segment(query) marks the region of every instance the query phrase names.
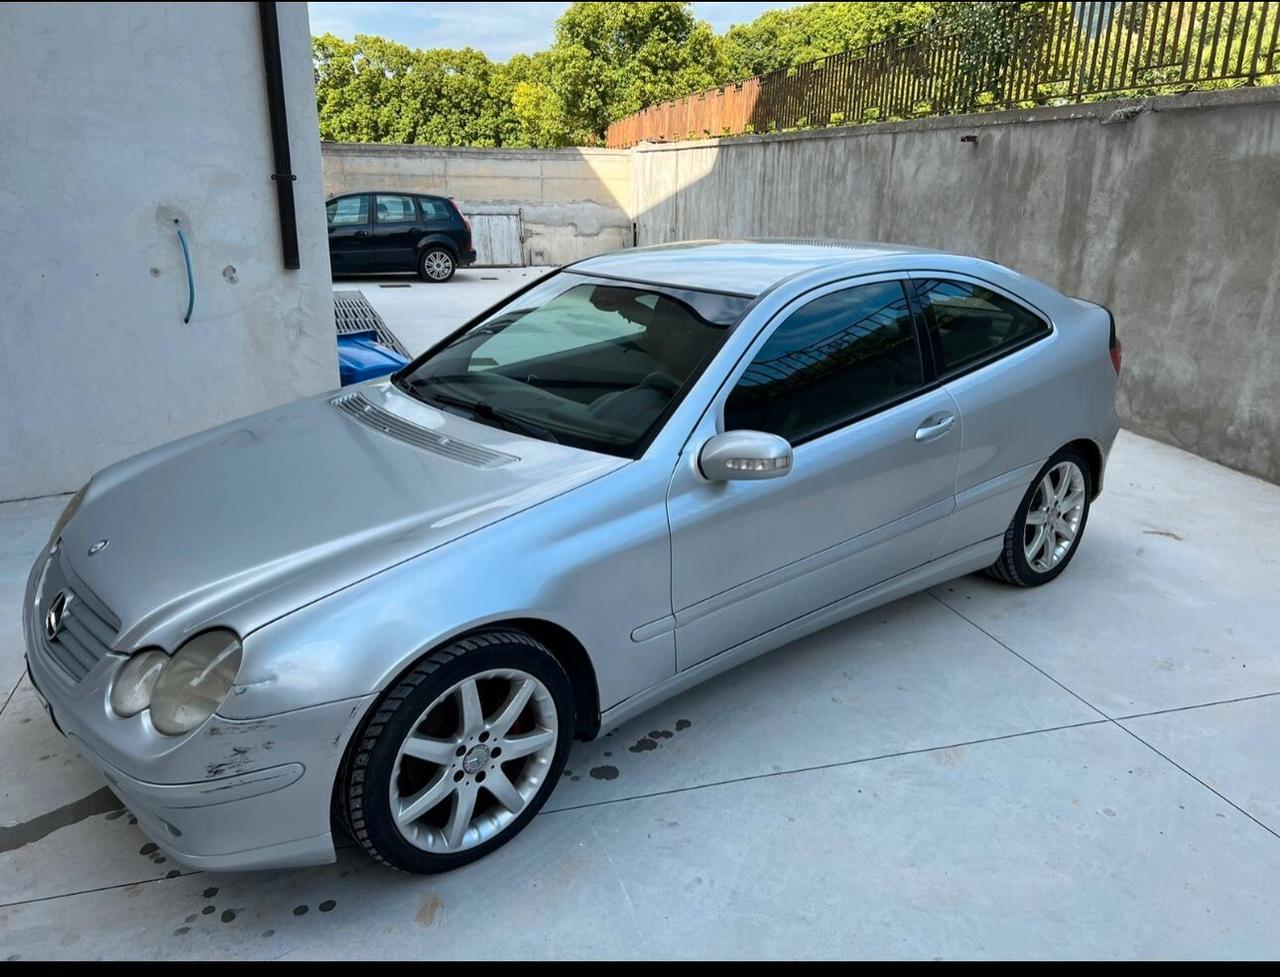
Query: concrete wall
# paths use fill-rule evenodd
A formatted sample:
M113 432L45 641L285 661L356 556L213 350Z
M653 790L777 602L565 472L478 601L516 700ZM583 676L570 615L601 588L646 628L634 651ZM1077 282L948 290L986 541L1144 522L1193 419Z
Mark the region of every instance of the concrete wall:
M0 240L0 335L0 500L72 491L97 469L140 450L241 415L337 385L336 352L308 21L305 3L281 3L279 9L301 254L301 271L283 270L257 4L2 4L0 15L0 207L5 233ZM173 220L179 218L190 241L197 291L193 319L184 326L188 284Z
M1104 303L1114 311L1126 354L1119 406L1126 426L1237 468L1280 482L1280 88L1189 94L1140 103L1120 102L784 135L640 147L635 151L633 189L640 245L683 239L747 236L824 236L902 242L969 253L1010 265L1072 294Z
M527 264L562 264L631 245L631 159L626 151L583 149L530 150L510 149L493 150L444 148L409 145L323 143L322 152L326 195L358 190L389 189L439 193L454 198L465 213L521 213Z

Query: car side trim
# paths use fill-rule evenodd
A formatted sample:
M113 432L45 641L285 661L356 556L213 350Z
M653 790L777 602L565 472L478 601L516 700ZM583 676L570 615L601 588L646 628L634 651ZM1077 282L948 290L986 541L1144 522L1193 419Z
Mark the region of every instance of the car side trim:
M674 615L669 615L663 618L640 626L633 630L631 634L631 640L636 643L641 643L674 631L676 626L676 619Z
M678 626L683 627L735 604L778 586L833 565L886 541L949 516L953 508L953 499L949 498L935 503L848 540L840 541L825 549L778 568L676 611L675 619Z
M760 655L859 613L958 576L988 567L999 554L1003 540L1002 536L978 542L945 557L930 562L827 605L706 659L635 695L602 712L600 729L610 729L647 710L653 706Z

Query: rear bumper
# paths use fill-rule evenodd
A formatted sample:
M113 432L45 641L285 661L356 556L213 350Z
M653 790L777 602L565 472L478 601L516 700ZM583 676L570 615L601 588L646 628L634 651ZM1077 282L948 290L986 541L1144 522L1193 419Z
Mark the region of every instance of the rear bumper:
M1094 500L1102 493L1108 464L1113 446L1119 432L1120 426L1118 416L1113 416L1104 430L1100 433L1098 442L1101 458L1101 463L1094 491Z
M477 258L477 252L473 249L460 252L458 257L457 262L460 267L466 267L474 264Z

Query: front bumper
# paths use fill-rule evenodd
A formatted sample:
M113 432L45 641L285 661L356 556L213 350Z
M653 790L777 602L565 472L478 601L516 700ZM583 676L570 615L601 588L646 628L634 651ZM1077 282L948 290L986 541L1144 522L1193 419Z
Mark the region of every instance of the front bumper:
M154 731L143 716L122 719L110 711L108 697L111 678L125 656L111 652L76 683L49 656L35 622L37 573L33 575L22 611L29 678L56 726L102 774L148 835L173 859L195 868L220 871L330 863L335 857L330 824L331 794L345 747L374 696L328 703L251 720L229 720L217 715L186 736L166 737Z

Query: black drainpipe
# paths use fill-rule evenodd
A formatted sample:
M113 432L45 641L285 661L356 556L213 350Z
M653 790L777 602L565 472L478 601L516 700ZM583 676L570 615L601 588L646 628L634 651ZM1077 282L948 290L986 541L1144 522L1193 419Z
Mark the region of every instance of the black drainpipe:
M271 179L276 183L284 265L285 269L300 269L300 264L293 184L297 177L292 173L276 4L272 2L258 2L267 87L267 97L270 119L275 169Z

